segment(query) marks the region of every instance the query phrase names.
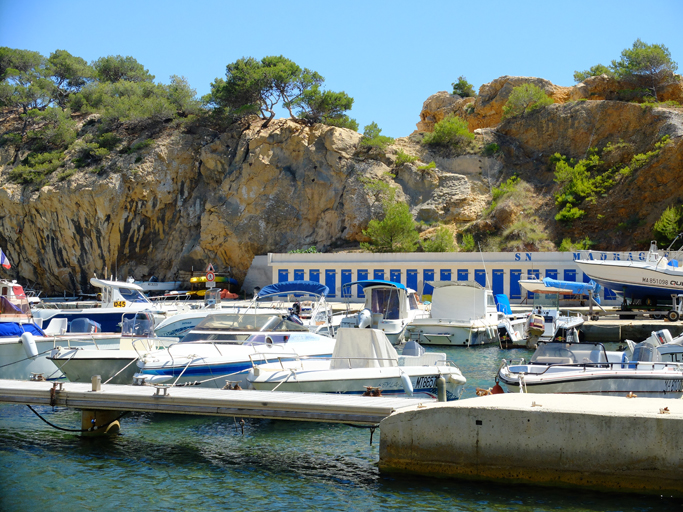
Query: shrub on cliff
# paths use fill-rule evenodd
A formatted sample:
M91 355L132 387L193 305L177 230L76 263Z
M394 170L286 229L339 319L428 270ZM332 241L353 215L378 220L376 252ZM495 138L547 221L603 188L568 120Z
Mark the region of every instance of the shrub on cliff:
M606 75L614 78L614 72L608 67L601 64L596 64L598 65L593 66L587 70L581 71L575 71L573 76L576 83L582 82L588 78L594 76Z
M503 108L503 119L514 117L554 103L554 101L540 88L533 84L524 84L514 88Z
M407 204L396 200L393 188L388 195L382 201L384 212L384 217L381 221L373 219L369 223L367 229L362 231L365 236L369 237L370 241L361 243L361 248L374 253L405 252L414 252L419 244L419 235L416 229L414 220Z
M344 92L322 91L317 83L309 89L304 91L299 98L291 102L291 106L296 109L298 117L311 125L317 123L322 123L335 126L353 129L354 131L358 131L358 124L355 120L348 117L345 112L351 109L354 100Z
M681 231L681 219L682 215L681 208L674 206L668 206L654 225L654 231L655 237L660 244L669 245Z
M122 57L121 55L111 56L102 57L92 63L92 65L100 82L110 82L112 83L120 81L141 82L153 82L155 77L141 64L136 59L131 56Z
M390 144L394 142L393 138L387 136L381 135L381 129L375 121L364 127L363 138L361 141L361 145L384 149Z
M426 145L440 147L461 147L474 140L475 136L469 131L467 122L458 116L452 114L435 124L433 132L425 134L422 143Z
M451 84L453 88L453 93L462 97L476 97L476 93L472 85L467 81L465 76L459 76L458 81Z
M422 247L425 252L454 252L456 248L454 241L452 232L445 226L439 226L436 230L432 238L423 240L422 243Z

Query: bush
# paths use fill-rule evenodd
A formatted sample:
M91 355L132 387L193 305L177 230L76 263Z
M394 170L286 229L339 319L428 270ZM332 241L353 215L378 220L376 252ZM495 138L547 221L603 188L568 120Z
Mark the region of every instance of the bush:
M585 211L581 210L570 203L567 203L563 209L555 216L555 220L563 222L569 222L580 218L585 215Z
M380 221L374 219L369 222L367 230L363 230L363 234L370 238L370 242L361 242L361 249L376 253L403 252L414 252L419 245L419 235L416 229L414 220L407 204L395 200L395 193L391 193L382 203L384 208L384 218Z
M587 237L583 240L573 243L570 238L564 238L558 250L558 251L563 252L570 252L580 250L588 250L596 244Z
M297 254L301 254L318 253L317 248L316 246L312 246L306 249L298 249L289 251L288 253Z
M412 163L420 159L419 157L410 155L404 152L403 150L399 149L397 153L395 164L396 166L400 166L407 163Z
M469 233L463 233L462 238L460 246L461 251L466 252L473 252L476 246L473 235Z
M554 101L540 88L533 84L524 84L514 88L506 104L503 108L503 119L507 119L513 117L521 115L534 110L554 103Z
M437 229L432 239L426 239L422 241L422 247L425 252L454 252L456 248L451 231L445 226L439 226Z
M59 151L44 153L30 153L22 163L23 165L18 166L11 170L9 174L9 179L17 183L24 184L42 184L50 174L63 165L64 153Z
M460 76L457 82L451 84L453 88L453 93L462 97L476 97L476 93L472 85L467 81L465 76Z
M361 145L375 147L384 150L388 145L393 143L394 139L390 137L381 135L381 130L377 124L374 121L370 124L365 126L363 133L364 137L361 141Z
M502 249L507 250L523 250L530 247L538 248L540 243L549 239L537 217L519 219L501 233L505 241L501 240Z
M417 169L419 171L423 172L431 170L436 168L436 165L434 161L433 161L428 164L422 166L418 166Z
M439 122L435 124L433 132L425 134L422 143L429 146L452 147L460 147L475 139L474 134L469 132L468 125L466 121L459 117L451 114Z
M680 232L681 228L681 219L682 213L680 208L675 206L668 206L654 225L654 230L657 240L668 245Z
M110 151L112 151L121 140L116 134L111 132L107 132L102 134L97 137L96 141L100 148L104 148Z
M78 156L73 159L76 168L81 168L99 163L99 162L111 152L105 148L101 148L96 142L80 142L75 144L74 145Z
M500 146L496 143L489 143L491 144L487 144L484 148L484 155L487 156L492 156L500 151Z

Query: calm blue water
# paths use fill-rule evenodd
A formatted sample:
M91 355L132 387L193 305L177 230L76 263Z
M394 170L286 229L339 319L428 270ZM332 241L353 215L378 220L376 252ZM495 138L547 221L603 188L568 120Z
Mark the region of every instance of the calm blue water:
M375 433L374 444L370 447L368 430L328 424L247 420L243 431L232 419L151 414L134 414L124 417L121 434L112 438L90 439L52 429L36 417L26 406L0 406L0 511L130 511L283 510L309 511L350 510L555 511L656 511L683 510L682 502L654 497L591 492L412 477L392 477L381 475L377 469L379 432ZM464 397L474 396L474 386L490 387L501 357L529 357L528 351L503 352L495 347L445 350L457 362L470 382ZM53 423L66 428L80 428L80 413L71 409L40 407L39 411Z

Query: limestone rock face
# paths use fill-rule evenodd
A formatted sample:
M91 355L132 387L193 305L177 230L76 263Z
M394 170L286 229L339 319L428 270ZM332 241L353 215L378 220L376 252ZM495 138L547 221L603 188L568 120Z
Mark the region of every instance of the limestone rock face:
M464 118L468 115L466 109L467 105L474 103L475 99L470 97L464 99L458 95L448 93L447 91L441 91L429 97L424 103L420 115L420 121L417 125L417 132L432 132L435 124L441 121L445 117L450 114L455 114Z

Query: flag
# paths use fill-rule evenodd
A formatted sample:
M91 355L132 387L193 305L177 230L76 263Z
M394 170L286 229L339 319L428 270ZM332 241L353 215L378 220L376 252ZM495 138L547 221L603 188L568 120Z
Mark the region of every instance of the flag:
M6 269L10 269L11 265L8 258L6 256L0 248L0 266L4 267Z

